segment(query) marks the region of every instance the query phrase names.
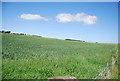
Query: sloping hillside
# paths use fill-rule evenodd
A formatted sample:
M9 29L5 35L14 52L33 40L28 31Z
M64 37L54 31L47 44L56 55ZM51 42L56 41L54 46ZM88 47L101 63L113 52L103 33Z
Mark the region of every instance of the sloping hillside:
M44 79L57 76L73 76L78 78L79 79L90 79L94 78L103 70L107 63L111 61L112 56L115 56L117 47L116 45L100 44L88 43L84 42L72 41L62 40L49 38L45 38L33 36L21 35L7 34L3 34L2 37L2 45L3 65L3 78L6 79Z

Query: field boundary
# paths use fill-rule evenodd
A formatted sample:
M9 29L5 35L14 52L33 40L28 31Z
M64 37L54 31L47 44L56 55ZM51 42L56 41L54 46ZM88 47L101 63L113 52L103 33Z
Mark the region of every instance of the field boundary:
M104 78L106 79L110 79L106 77L104 75L108 74L107 73L107 69L109 72L110 66L111 63L107 63L107 64L103 71L98 74L99 75L94 78L95 79L99 79L99 78L104 76Z
M106 79L110 79L111 74L110 70L111 72L111 68L115 65L116 61L115 57L112 57L112 60L109 62L107 64L103 71L98 74L99 75L95 77L93 81L97 79L104 79L102 78ZM118 50L117 48L116 54L118 54Z

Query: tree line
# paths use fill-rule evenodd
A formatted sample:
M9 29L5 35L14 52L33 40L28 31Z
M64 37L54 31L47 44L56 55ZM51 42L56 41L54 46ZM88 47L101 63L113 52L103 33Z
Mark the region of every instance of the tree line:
M13 34L22 35L26 35L28 34L20 33L11 33L11 31L6 31L2 30L1 32L0 30L0 33L4 33ZM64 40L72 41L85 42L87 41L78 40L72 39L66 39ZM43 36L33 35L32 36L42 37ZM96 43L98 43L97 41Z

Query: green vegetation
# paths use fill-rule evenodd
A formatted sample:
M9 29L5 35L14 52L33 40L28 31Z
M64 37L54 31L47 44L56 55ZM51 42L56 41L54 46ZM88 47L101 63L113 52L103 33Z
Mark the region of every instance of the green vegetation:
M111 61L112 56L115 56L117 48L117 45L101 44L88 43L84 42L72 41L62 40L47 38L43 38L34 36L7 34L3 34L2 37L2 54L3 58L2 62L3 62L2 68L3 74L3 79L46 79L51 77L60 76L73 76L78 78L79 79L89 79L94 78L103 70L107 63Z

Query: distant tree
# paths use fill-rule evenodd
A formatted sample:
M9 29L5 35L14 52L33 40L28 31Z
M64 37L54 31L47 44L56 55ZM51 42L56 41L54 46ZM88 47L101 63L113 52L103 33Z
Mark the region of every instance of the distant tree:
M1 33L5 33L5 31L3 30L1 31L0 32Z
M2 29L2 33L5 33L4 29L3 31Z
M17 35L19 35L19 33L14 33Z
M20 35L24 35L24 33L20 33Z
M71 39L64 39L67 40L73 40Z
M15 34L17 33L13 33L11 34Z
M4 33L11 33L11 31L4 31Z
M11 33L11 31L6 31L2 30L1 32L0 30L0 33Z
M43 37L41 36L36 36L39 37Z
M66 39L64 40L74 41L83 42L80 40L70 39Z
M98 43L97 41L96 43Z

